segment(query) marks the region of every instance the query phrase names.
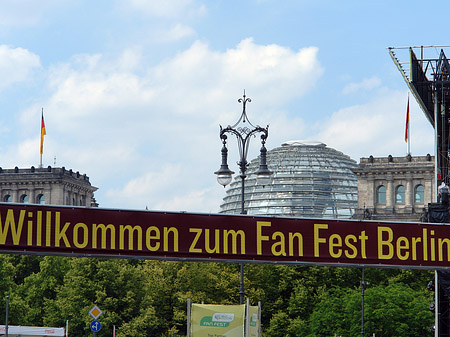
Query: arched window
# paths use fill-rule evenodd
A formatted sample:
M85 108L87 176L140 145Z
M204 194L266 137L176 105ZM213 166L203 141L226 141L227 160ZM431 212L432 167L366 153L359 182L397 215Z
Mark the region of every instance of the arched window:
M377 204L385 204L386 202L386 187L382 185L377 188L376 200Z
M420 184L416 186L415 189L414 196L415 194L415 203L424 203L424 186Z
M405 202L405 188L403 185L399 185L398 187L397 185L395 196L395 202L398 204L404 204Z
M3 199L4 202L12 202L12 196L8 194L9 195L5 195Z
M37 203L40 204L45 204L45 196L43 194L39 194L37 198Z
M29 196L25 194L22 194L20 198L20 202L23 203L28 203L29 201Z

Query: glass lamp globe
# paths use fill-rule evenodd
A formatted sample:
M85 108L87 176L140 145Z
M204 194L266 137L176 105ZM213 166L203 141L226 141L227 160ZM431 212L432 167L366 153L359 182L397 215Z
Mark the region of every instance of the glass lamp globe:
M264 185L264 186L269 184L271 181L271 176L272 172L269 171L268 173L261 173L257 174L257 178L256 179L258 184Z
M217 179L218 183L225 187L227 185L231 182L232 178L232 174L230 173L221 173L217 174Z

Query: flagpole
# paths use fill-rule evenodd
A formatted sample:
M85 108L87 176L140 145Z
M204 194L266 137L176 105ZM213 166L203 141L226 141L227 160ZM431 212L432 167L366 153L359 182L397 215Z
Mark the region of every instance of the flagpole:
M411 138L411 124L410 117L409 100L409 90L408 92L408 108L407 106L408 112L408 125L408 153L410 156L411 152L410 142Z
M409 99L409 93L408 91L407 109L406 116L405 135L405 140L407 143L407 155L411 155L410 142L410 118Z
M42 131L43 115L43 109L42 107L41 118L41 127L40 150L40 161L39 168L42 168L42 164L43 148L43 138Z
M42 168L42 164L43 148L44 135L46 135L45 125L44 120L43 113L43 109L42 107L41 118L41 126L40 143L40 161L39 168Z

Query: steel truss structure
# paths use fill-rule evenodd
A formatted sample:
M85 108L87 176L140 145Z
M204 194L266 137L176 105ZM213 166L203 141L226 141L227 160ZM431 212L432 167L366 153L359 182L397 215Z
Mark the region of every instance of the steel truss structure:
M450 145L449 141L450 125L450 63L446 56L445 51L450 51L450 46L421 46L419 47L389 47L388 50L390 55L403 77L408 87L426 116L428 120L435 129L436 141L436 183L438 187L442 182L449 183L449 151ZM401 61L400 58L404 51L408 52L408 60ZM425 53L430 54L430 50L436 57L425 57ZM415 51L420 51L419 58Z
M428 120L435 129L435 174L436 192L442 182L449 186L449 170L450 130L450 64L444 51L449 51L450 46L420 46L418 47L389 47L388 50L391 57L404 79L408 87ZM435 271L435 303L433 307L435 311L435 337L450 337L449 294L450 274L446 271ZM432 53L435 57L425 56ZM446 209L448 213L448 205L444 205ZM420 51L419 57L415 54ZM404 55L406 51L409 55ZM405 59L409 56L409 60Z

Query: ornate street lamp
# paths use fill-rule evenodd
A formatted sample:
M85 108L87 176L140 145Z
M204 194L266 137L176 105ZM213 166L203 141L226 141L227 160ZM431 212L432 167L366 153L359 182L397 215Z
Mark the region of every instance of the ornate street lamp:
M267 151L265 147L265 143L268 136L268 125L265 129L259 126L254 126L249 120L246 113L246 106L247 102L251 102L250 98L246 97L244 89L243 97L238 99L238 102L243 104L243 110L239 119L234 125L223 128L220 125L220 135L223 145L221 152L222 154L222 163L220 169L216 173L218 182L225 187L232 181L232 175L235 173L228 168L227 159L228 151L226 146L227 138L227 133L236 136L238 144L240 158L237 163L240 169L241 187L241 214L246 214L244 197L245 191L245 185L246 171L248 166L247 157L250 139L260 132L262 146L260 150L260 166L256 174L258 183L264 186L270 182L272 172L268 169L266 161L266 155ZM243 266L241 262L240 299L240 304L244 304L244 281L243 277L244 273Z

